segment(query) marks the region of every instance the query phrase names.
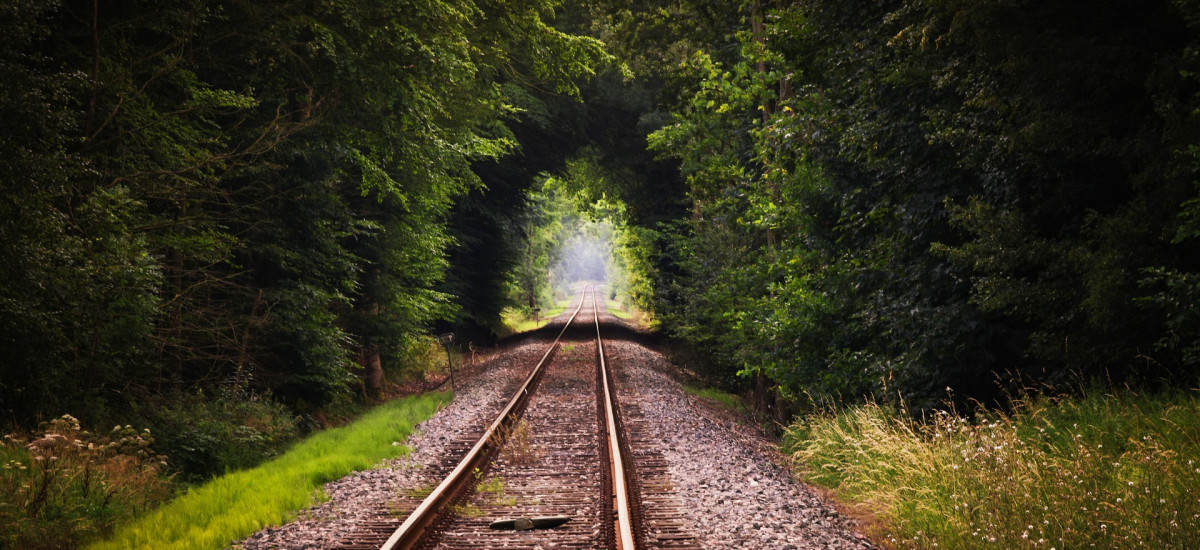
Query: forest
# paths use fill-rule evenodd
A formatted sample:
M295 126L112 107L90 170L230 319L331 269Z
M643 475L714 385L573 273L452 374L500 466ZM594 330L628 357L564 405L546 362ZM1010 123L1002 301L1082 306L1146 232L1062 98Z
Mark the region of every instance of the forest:
M691 200L689 218L679 221L655 295L673 332L717 357L722 370L758 378L787 398L820 403L870 396L927 409L948 398L993 401L1021 387L1061 391L1090 378L1117 385L1195 383L1197 360L1197 129L1197 4L1186 2L929 2L850 4L806 1L773 9L753 4L742 14L749 22L725 48L692 52L680 65L693 75L668 123L649 136L651 148L679 161Z
M460 345L491 345L502 331L502 315L550 307L570 280L609 278L612 296L644 312L676 356L719 388L752 395L757 410L785 425L795 414L866 401L921 413L973 402L1004 407L1015 394L1068 394L1094 384L1151 391L1196 385L1200 369L1200 2L1193 0L887 0L860 2L825 0L274 0L0 0L0 426L17 435L62 421L93 429L113 425L146 456L165 457L159 473L187 483L260 462L294 440L388 397L395 383L424 367L436 334L453 330Z

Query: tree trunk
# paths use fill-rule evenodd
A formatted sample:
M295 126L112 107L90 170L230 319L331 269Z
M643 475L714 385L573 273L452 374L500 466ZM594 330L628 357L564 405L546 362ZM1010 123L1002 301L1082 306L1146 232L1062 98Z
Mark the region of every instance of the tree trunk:
M358 362L363 369L363 384L366 397L370 399L379 399L382 395L384 380L384 376L380 354L374 344L368 343L361 348L359 353ZM374 316L379 314L379 303L371 303L368 309L368 314Z
M379 399L382 395L384 377L380 355L375 349L364 349L360 352L359 362L364 369L364 373L363 377L366 396L370 399Z

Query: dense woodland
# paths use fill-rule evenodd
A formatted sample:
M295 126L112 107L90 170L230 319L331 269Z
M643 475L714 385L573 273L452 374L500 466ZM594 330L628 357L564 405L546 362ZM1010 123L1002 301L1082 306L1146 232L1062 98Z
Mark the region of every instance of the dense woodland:
M503 289L505 258L490 260L471 245L510 228L488 226L496 209L519 221L523 182L495 165L521 147L516 132L535 93L578 102L578 85L600 70L620 70L599 41L554 30L554 2L450 2L34 1L3 1L0 28L0 132L4 159L0 205L0 358L0 412L6 425L28 428L68 412L88 426L130 423L154 429L158 449L191 480L257 461L347 402L380 397L386 372L398 376L428 345L434 325L470 315L496 315L496 304L475 302L479 277L496 278Z
M130 424L155 428L155 447L186 480L257 462L347 403L372 401L419 362L434 333L454 329L461 342L491 343L504 308L547 307L557 283L607 273L615 295L648 312L689 364L723 386L751 391L783 421L791 411L869 398L922 410L953 400L995 401L1017 390L1066 391L1097 380L1111 385L1195 385L1200 361L1200 4L1194 0L1015 1L1011 0L490 1L2 0L0 15L0 424L19 431L69 412L87 425ZM595 249L613 251L599 268Z
M1200 359L1199 121L1200 4L1188 1L1012 2L936 1L749 3L740 13L742 25L722 47L680 51L679 69L684 75L669 122L649 136L652 149L679 161L687 185L691 216L672 225L654 298L674 334L715 356L721 373L746 375L794 402L826 404L869 396L922 409L950 399L992 401L1025 389L1063 391L1098 381L1107 386L1195 385Z

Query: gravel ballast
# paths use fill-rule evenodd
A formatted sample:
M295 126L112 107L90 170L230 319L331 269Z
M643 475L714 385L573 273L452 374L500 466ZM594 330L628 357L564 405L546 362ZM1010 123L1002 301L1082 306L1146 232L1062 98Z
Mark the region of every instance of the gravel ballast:
M751 428L742 425L735 419L688 395L672 375L674 369L663 356L633 342L615 341L606 344L610 364L618 371L618 392L623 402L631 399L638 404L643 416L657 433L670 467L676 493L683 501L693 526L693 533L705 548L822 549L865 549L874 547L856 532L853 522L837 512L806 486L794 480L789 470L780 465L783 459L772 444Z
M515 346L473 368L474 376L462 376L454 400L433 416L420 424L404 444L413 449L408 455L383 462L374 469L357 472L323 486L323 490L328 500L300 513L298 519L283 526L267 528L235 544L233 548L249 550L292 549L322 549L334 547L361 524L375 519L397 495L436 483L427 472L440 462L448 444L467 435L495 417L507 402L505 394L515 390L544 352L546 343L537 339Z
M703 548L826 549L858 549L875 548L857 533L853 522L835 511L809 488L793 479L772 443L728 414L689 396L674 378L674 369L660 354L631 341L606 340L605 347L617 376L617 390L622 400L635 400L669 463L673 485L684 504L691 530ZM367 521L398 494L430 484L428 471L439 461L447 443L460 438L493 419L505 402L505 388L515 388L545 351L543 341L520 344L480 365L475 375L462 382L453 402L419 427L406 443L414 449L410 455L380 464L377 468L348 476L323 487L329 500L301 513L299 519L284 526L265 529L233 546L247 550L329 548L360 523Z

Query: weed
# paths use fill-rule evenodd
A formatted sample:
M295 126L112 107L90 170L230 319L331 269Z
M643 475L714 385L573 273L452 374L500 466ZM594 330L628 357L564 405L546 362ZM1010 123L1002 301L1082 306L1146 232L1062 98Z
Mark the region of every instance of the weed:
M402 492L403 496L422 500L429 496L437 486L433 484L426 484L421 486L405 489Z
M505 484L504 479L498 476L494 476L486 481L481 482L476 485L476 492L479 493L493 495L503 495L505 491Z
M153 440L149 430L138 431L129 426L116 426L107 434L94 434L81 428L80 423L69 414L41 425L40 436L27 438L14 434L6 435L0 447L0 548L45 548L76 547L85 541L107 533L115 523L131 517L167 498L170 493L170 481L162 475L165 465L164 459L151 451Z
M471 518L481 517L483 515L483 511L476 505L470 502L464 502L464 503L452 505L450 508L451 513L460 517Z
M520 419L513 428L504 428L499 435L501 441L505 443L501 451L504 459L508 462L514 464L528 464L536 462L541 456L542 452L541 448L534 443L529 423L524 419Z
M665 494L672 493L676 490L674 485L668 478L663 480L647 482L644 486L644 490L651 493L660 493Z

